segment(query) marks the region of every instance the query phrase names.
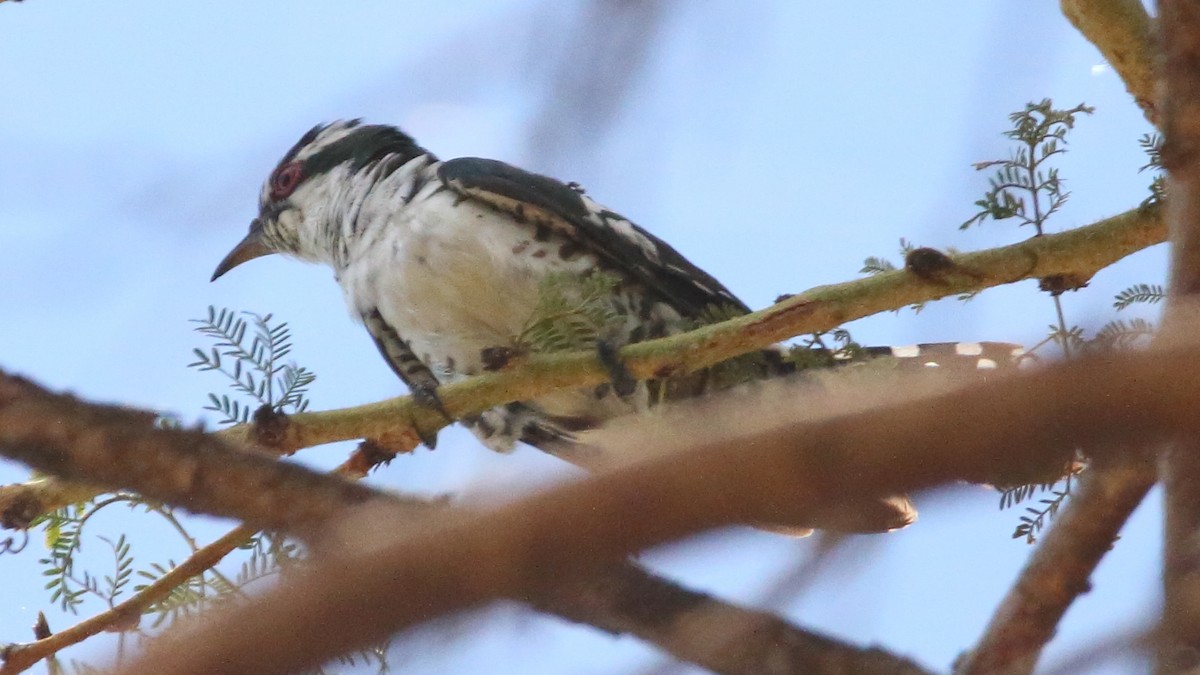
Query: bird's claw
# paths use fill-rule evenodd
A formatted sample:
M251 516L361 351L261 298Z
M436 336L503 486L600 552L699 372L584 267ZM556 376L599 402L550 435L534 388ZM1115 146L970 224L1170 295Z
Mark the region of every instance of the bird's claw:
M596 343L598 358L608 372L614 392L623 399L630 396L636 391L637 381L628 370L620 359L617 348L612 342L601 340Z
M454 423L454 419L447 411L437 392L437 386L414 386L411 391L413 398L418 405L435 410L442 416L447 423ZM413 426L422 443L432 450L436 447L437 431L427 431L414 424Z

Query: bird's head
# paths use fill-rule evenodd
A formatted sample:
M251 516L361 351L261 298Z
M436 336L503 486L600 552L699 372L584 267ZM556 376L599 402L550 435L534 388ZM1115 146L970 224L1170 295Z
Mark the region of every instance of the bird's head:
M358 119L316 126L306 133L284 156L269 176L261 191L258 216L251 221L248 234L219 264L213 275L213 280L246 261L274 253L282 253L313 261L328 260L332 237L339 225L340 209L357 176L389 156L402 163L425 152L407 135L391 126L361 124Z

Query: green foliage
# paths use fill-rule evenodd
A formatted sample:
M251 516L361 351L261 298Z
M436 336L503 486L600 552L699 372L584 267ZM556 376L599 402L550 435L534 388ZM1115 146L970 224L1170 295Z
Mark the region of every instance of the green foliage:
M1012 535L1013 539L1025 538L1027 544L1035 543L1037 536L1049 521L1052 520L1071 493L1075 479L1081 470L1074 470L1066 475L1062 480L1051 484L1023 485L1001 490L1000 508L1005 509L1026 501L1036 494L1049 492L1051 497L1039 499L1037 507L1027 507Z
M785 355L785 360L794 365L797 371L831 367L844 365L865 360L868 356L862 346L853 340L849 331L841 327L828 331L818 332L803 337L801 344L792 346Z
M872 276L897 270L897 267L893 263L884 258L873 256L869 256L864 260L863 265L859 272L865 274L872 275Z
M1147 341L1154 335L1156 328L1154 324L1144 319L1136 318L1127 321L1119 319L1108 322L1097 333L1093 341L1097 347L1108 349L1124 349L1136 346Z
M1163 138L1159 133L1143 134L1138 142L1147 156L1147 164L1140 167L1139 171L1153 170L1154 174L1149 188L1151 195L1142 202L1142 208L1148 208L1157 206L1162 203L1166 196L1166 181L1161 172L1162 168L1161 157Z
M135 494L122 492L104 495L48 513L34 520L30 527L42 527L47 553L40 561L51 601L67 612L78 614L91 599L112 607L133 593L140 593L176 566L174 559L137 566L133 550L135 542L121 534L114 539L88 530L97 514L118 503L159 517L178 532L189 553L199 550L183 519L171 507L149 501ZM315 377L309 370L283 360L292 352L291 336L285 323L274 323L271 316L209 308L206 319L197 320L198 331L217 343L208 350L194 349L197 360L188 367L218 371L230 380L234 396L209 394L209 409L223 414L222 423L246 422L255 408L265 405L284 413L303 411L308 406L307 392ZM150 624L156 627L228 599L245 595L241 587L277 574L301 558L299 545L274 533L261 533L243 547L247 557L234 581L213 567L173 588L168 596L148 607L145 614L154 617ZM96 563L90 556L85 562L81 557L85 542L101 541L111 552L111 571L100 574L84 567ZM164 428L181 427L180 419L165 415L156 422Z
M1034 225L1038 235L1042 234L1046 219L1061 208L1069 198L1056 167L1043 166L1052 157L1065 152L1067 132L1075 126L1076 115L1094 113L1094 108L1082 104L1066 110L1055 109L1048 98L1038 103L1028 103L1023 111L1014 112L1009 117L1013 127L1003 134L1017 142L1017 146L1008 159L981 162L974 165L976 170L997 169L989 180L990 188L976 203L980 211L959 226L964 229L990 218L997 221L1014 218L1022 225Z
M30 527L43 526L48 555L38 560L43 567L42 575L48 578L44 588L51 591L50 601L57 604L64 611L76 614L88 596L99 598L111 608L122 595L128 584L134 560L128 543L124 535L120 535L115 542L104 536L97 537L111 548L115 560L112 574L97 576L89 571L76 568L76 556L82 549L84 528L93 517L108 506L124 503L133 506L143 503L139 496L129 493L118 493L60 509L36 518Z
M609 335L624 319L611 301L620 283L620 278L613 274L597 271L583 277L564 272L547 275L540 283L538 303L516 339L518 348L534 352L577 351L595 349L596 343Z
M871 256L864 260L863 266L858 272L874 276L899 269L896 265L886 258ZM905 258L916 246L905 238L899 239L899 247L901 258Z
M216 342L208 351L196 348L192 351L198 359L187 366L203 371L217 371L231 380L230 387L250 401L246 402L224 395L209 394L209 403L204 409L222 413L220 424L247 423L255 408L268 405L279 412L301 412L308 407L307 392L316 375L292 362L281 361L292 351L291 336L286 323L272 324L272 314L260 315L248 312L240 312L250 318L249 322L231 310L209 306L206 318L191 320L199 325L197 331ZM247 337L248 327L252 325L255 330Z
M1118 310L1122 310L1136 303L1156 304L1165 299L1166 293L1163 285L1141 283L1129 287L1120 292L1115 296L1114 307Z

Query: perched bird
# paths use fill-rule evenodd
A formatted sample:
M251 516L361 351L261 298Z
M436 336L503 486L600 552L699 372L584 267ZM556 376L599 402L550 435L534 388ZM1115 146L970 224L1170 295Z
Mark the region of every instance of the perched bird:
M660 239L584 194L578 187L492 160L464 158L441 161L396 127L341 121L312 128L284 155L262 188L258 214L247 235L216 268L213 280L250 259L276 252L331 267L353 314L362 321L388 364L418 397L436 406L438 384L482 372L489 353L513 347L533 319L549 279L569 287L573 279L584 285L598 273L610 281L589 287L602 289L609 320L596 337L597 347L611 355L621 345L679 332L706 321L715 307L726 316L750 311L729 290ZM518 440L567 457L581 445L578 434L614 417L642 408L666 394L700 390L705 384L697 379L677 386L678 392L642 383L623 388L617 376L613 384L570 390L501 406L462 421L491 449L507 452ZM765 373L786 369L775 352L751 356L749 365Z
M313 128L283 157L262 188L259 212L248 234L218 266L213 280L247 260L275 252L331 266L351 312L363 322L385 359L416 395L434 400L437 384L482 372L488 350L509 347L531 320L548 276L584 279L601 270L612 278L606 303L616 318L602 341L612 347L678 332L698 323L714 305L736 314L750 311L730 291L658 238L589 198L579 188L493 160L466 158L441 161L395 127L341 121ZM575 433L649 403L646 386L623 397L607 385L502 406L464 422L490 449L507 452L517 440L560 451L574 442Z

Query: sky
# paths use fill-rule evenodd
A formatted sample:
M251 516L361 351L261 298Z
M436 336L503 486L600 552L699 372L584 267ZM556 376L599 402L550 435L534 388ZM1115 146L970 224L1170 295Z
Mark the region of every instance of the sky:
M190 323L211 305L273 314L292 326L296 359L319 374L311 396L316 410L372 402L404 392L361 328L350 320L329 271L280 258L258 260L210 285L211 271L256 215L259 187L282 153L314 123L352 117L399 125L441 157L488 156L586 185L589 194L665 239L756 308L785 293L856 278L865 256L897 256L898 240L971 251L1030 236L1005 222L959 232L987 184L971 163L1009 154L1002 132L1010 112L1048 96L1063 108L1086 101L1097 113L1081 120L1059 165L1073 198L1049 230L1074 228L1137 206L1148 194L1138 137L1150 130L1114 72L1057 12L1057 4L1024 0L820 3L786 0L667 0L640 25L651 37L639 43L593 31L594 8L581 0L291 2L95 3L29 1L0 4L0 366L86 398L168 411L186 421L215 420L202 409L209 391L225 392L223 380L186 369L193 347L205 345ZM640 561L689 586L779 613L798 624L862 644L878 644L942 670L975 641L1032 548L1009 537L1020 513L998 510L998 494L983 487L961 486L915 497L921 521L901 533L857 539L800 594L774 592L814 551L814 543L743 529L719 531L641 555ZM407 637L392 662L409 672L625 673L656 667L663 657L633 638L617 638L503 605ZM1152 619L1158 603L1160 500L1153 492L1093 578L1095 590L1072 606L1042 664L1065 658L1098 637ZM1035 345L1055 318L1050 299L1025 282L988 291L967 304L951 300L853 322L849 328L864 345L988 339ZM371 480L412 493L511 498L569 474L554 461L526 448L506 457L487 452L462 430L447 430L435 450L399 458ZM55 611L42 587L37 536L23 554L0 556L0 642L26 640L38 609L60 630L77 620ZM1092 330L1112 318L1112 295L1129 284L1163 282L1167 255L1159 245L1098 274L1088 289L1063 297L1068 319ZM181 559L186 552L139 517L144 560ZM348 448L339 445L308 449L297 460L322 468L337 465ZM609 59L617 94L585 69L590 59ZM80 660L102 659L113 641L102 639L67 653ZM0 461L0 482L25 480L26 468ZM96 523L114 533L128 522L123 514ZM214 537L228 524L203 521L196 531ZM1103 672L1126 672L1137 664L1125 660Z

